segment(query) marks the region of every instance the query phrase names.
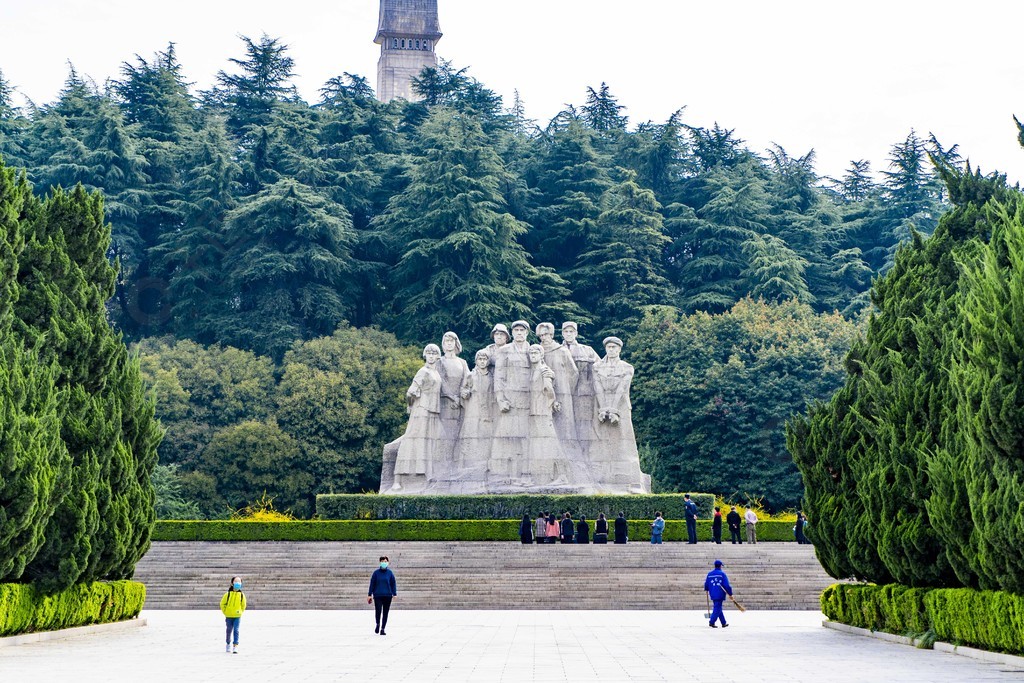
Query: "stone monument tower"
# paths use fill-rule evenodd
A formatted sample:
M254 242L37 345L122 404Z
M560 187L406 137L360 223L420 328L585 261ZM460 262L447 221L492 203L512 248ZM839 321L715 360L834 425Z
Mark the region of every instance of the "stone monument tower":
M378 29L374 42L381 46L381 53L378 65L377 96L384 103L397 98L416 99L412 90L412 79L419 76L423 68L436 66L435 44L442 37L438 20L437 0L381 0Z

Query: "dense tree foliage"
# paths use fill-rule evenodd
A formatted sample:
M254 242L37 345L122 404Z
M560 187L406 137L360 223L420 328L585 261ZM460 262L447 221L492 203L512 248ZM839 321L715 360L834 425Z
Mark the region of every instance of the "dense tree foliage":
M117 337L98 333L102 305L126 339L139 344L146 381L158 389L158 412L169 427L161 458L179 469L160 476L211 516L260 496L262 475L224 480L241 449L263 436L295 456L280 471L280 502L301 512L314 491L374 489L381 445L402 429L400 390L418 355L402 345L435 341L448 328L483 345L494 322L575 319L589 342L617 333L640 355L636 336L647 306L669 311L673 320L733 320L757 298L802 321L781 354L801 370L791 388L755 399L764 413L746 417L759 432L752 479L720 482L724 489L766 494L777 473L769 499L784 506L800 496L779 458L782 419L811 397L823 397L833 372L809 339L848 340L847 323L870 307L870 279L892 268L898 244L932 232L948 200L927 155L954 165L957 152L910 131L873 176L869 162L857 159L839 180L818 178L813 151L754 150L729 127L687 125L682 107L663 122L634 122L607 83L585 89L583 101L537 127L518 98L507 111L497 94L448 61L423 71L413 84L422 101L378 103L365 78L345 72L328 80L315 104L302 100L291 81L297 66L282 40L246 37L208 92L191 92L173 44L150 58L135 57L101 87L71 70L54 103L18 110L12 85L0 75L0 154L25 168L38 189L83 186L35 208L40 239L26 247L26 282L64 238L76 266L17 305L29 348L42 333L47 312L75 305L86 311L54 323L77 375L53 378L75 416L71 504L60 526L129 537L139 522L124 504L140 496L124 454L144 451L155 438L144 415L135 423L121 410L147 408L132 391L136 366L119 355ZM733 385L729 399L744 400L742 386L775 362L752 351L742 372L721 355L740 340L708 330L708 342L724 345L701 367ZM66 562L66 576L122 562L107 540L92 547L55 534L46 541ZM92 246L104 245L93 190L103 190L112 235L105 259L74 246L76 238L47 227L71 214ZM663 474L662 485L697 489L696 470L681 469L679 444L643 450ZM339 337L362 361L349 367L344 355L306 347ZM404 360L380 361L352 339L371 338ZM126 483L123 491L95 491L89 479L108 474ZM638 361L638 379L673 361L648 354ZM705 472L717 471L718 449L699 446ZM692 426L714 442L710 414ZM314 477L305 492L284 478ZM782 319L764 311L765 335ZM821 362L819 382L808 379L815 358ZM745 348L755 348L759 326L752 327Z
M898 250L892 266L871 291L877 311L871 316L864 340L855 343L848 357L846 385L827 403L818 404L790 424L789 444L806 486L808 510L820 522L812 527L824 567L834 575L917 586L969 585L1020 591L1024 586L1013 578L1023 562L1018 544L1007 540L1019 532L1019 447L1011 436L1018 427L1019 359L1015 308L1022 295L1016 253L1021 237L1021 194L1006 188L1004 177L952 169L949 152L936 159L955 208L943 215L930 239L914 233L912 241Z
M627 350L630 361L645 371L637 377L633 391L638 440L652 446L659 455L652 473L656 489L669 492L692 488L742 497L759 496L773 510L798 505L802 492L798 473L786 449L783 424L795 412L802 410L809 400L826 398L842 383L842 360L857 329L837 314L815 314L810 307L792 300L778 306L746 299L725 313L681 315L672 309L652 309L647 313Z
M161 435L152 403L144 396L138 365L108 322L105 305L114 292L116 269L108 260L111 228L104 220L103 199L78 185L71 193L56 188L44 201L36 198L26 180L0 165L0 330L3 434L0 438L0 496L4 502L0 526L0 572L5 578L36 581L45 590L60 590L78 582L131 577L136 562L148 548L154 515L151 476Z
M177 469L160 473L166 482L163 502L177 510L192 502L202 516L222 517L267 493L278 507L308 517L316 493L375 490L379 484L382 445L398 437L405 422L404 392L422 361L418 349L400 344L393 335L370 328L358 329L342 326L332 335L294 344L279 363L248 351L167 338L151 338L138 345L143 376L158 398L157 409L168 431L160 459Z

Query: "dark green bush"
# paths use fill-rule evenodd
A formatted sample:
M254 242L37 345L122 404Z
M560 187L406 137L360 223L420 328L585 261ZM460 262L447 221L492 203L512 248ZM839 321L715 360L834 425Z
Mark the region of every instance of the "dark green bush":
M821 597L822 612L831 620L862 628L898 634L921 634L931 631L939 641L1024 655L1024 596L998 591L979 591L971 589L942 589L910 588L898 585L859 585L837 584L825 590Z
M326 520L275 522L222 521L188 521L168 520L157 522L152 536L153 541L518 541L519 520ZM791 523L766 521L758 524L760 541L793 541ZM650 521L644 520L630 520L630 541L645 542L650 540ZM684 541L686 537L685 521L668 519L663 539L667 541ZM698 520L698 537L705 541L711 540L711 522ZM592 535L594 519L588 517Z
M361 494L325 494L317 496L317 515L323 519L411 519L444 520L503 519L520 518L525 513L534 518L541 512L553 512L559 516L566 511L592 519L602 512L611 519L621 511L630 519L654 518L655 512L661 511L666 519L684 519L683 494L621 495L551 495L533 494L511 495L459 495L417 496ZM698 507L700 518L710 518L713 510L714 495L702 493L690 493Z
M58 593L46 595L31 584L0 584L0 637L128 620L137 617L145 602L146 592L144 584L132 581L114 581L75 585Z

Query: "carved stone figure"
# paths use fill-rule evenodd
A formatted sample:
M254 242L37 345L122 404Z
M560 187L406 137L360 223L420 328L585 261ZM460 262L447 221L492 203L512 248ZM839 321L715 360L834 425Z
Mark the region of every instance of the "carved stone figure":
M562 326L563 347L569 351L576 365L578 372L578 378L572 393L576 435L584 457L588 457L591 444L597 437L594 425L595 411L594 397L595 391L594 386L593 365L600 358L593 348L578 342L578 328L576 322L566 321Z
M553 386L555 394L554 414L553 418L556 432L566 452L573 457L583 456L578 444L573 401L573 392L577 385L579 377L579 372L570 351L564 346L554 341L554 325L550 323L540 323L536 328L536 333L544 352L544 363L553 371Z
M466 361L459 357L463 347L456 332L448 331L442 337L442 347L443 356L436 366L441 379L441 410L442 440L436 456L434 478L443 481L455 476L454 470L455 450L462 422L462 400L461 395L463 384L469 376L470 372Z
M568 458L561 442L558 437L552 417L556 407L556 394L553 384L555 374L544 362L545 353L542 345L531 345L528 351L530 366L530 397L529 416L530 432L527 444L527 456L524 471L526 481L535 487L548 488L552 486L564 486L568 484Z
M528 337L529 325L521 320L512 324L513 341L499 348L495 362L495 390L498 412L495 422L495 432L488 467L488 480L490 488L512 487L519 486L526 453L526 443L529 435L530 382L531 374Z
M425 363L417 372L406 394L409 420L405 433L400 441L394 468L394 482L389 492L396 493L414 493L423 491L432 477L434 460L442 438L441 415L441 378L436 368L440 357L440 349L434 344L428 344L423 351Z
M418 370L407 392L409 423L403 436L385 446L381 477L381 493L443 494L512 493L649 493L650 477L641 472L632 423L629 393L634 369L619 357L623 342L614 336L604 340L605 356L601 359L592 348L578 343L575 322L562 324L563 345L554 342L554 325L542 322L536 329L540 344L529 345L529 325L520 319L511 325L511 342L506 326L497 323L492 330L493 344L477 352L472 372L459 354L463 348L457 334L448 331L442 338L442 349L432 343L423 348L424 366Z
M591 468L597 481L616 489L625 488L631 493L650 493L649 478L641 473L631 416L631 406L629 391L634 371L634 367L619 358L623 343L618 337L609 337L604 340L606 356L593 364L594 378L597 440L592 443L589 455Z
M457 447L456 470L459 476L453 480L452 493L486 493L488 460L491 452L491 443L494 433L494 420L498 411L494 388L494 375L490 368L488 352L483 349L476 353L475 366L462 386L461 395L463 403L463 419Z

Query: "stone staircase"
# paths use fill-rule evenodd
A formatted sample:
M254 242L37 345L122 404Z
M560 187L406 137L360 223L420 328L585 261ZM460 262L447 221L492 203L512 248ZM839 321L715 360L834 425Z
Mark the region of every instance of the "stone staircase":
M722 559L738 600L749 609L780 610L818 610L820 591L834 582L819 565L812 546L783 543L699 545L631 543L627 545L526 545L510 542L156 542L137 567L135 579L147 584L146 609L215 609L233 574L243 576L250 609L364 609L369 578L381 555L389 555L399 591L395 606L404 609L705 609L703 582L715 559Z

